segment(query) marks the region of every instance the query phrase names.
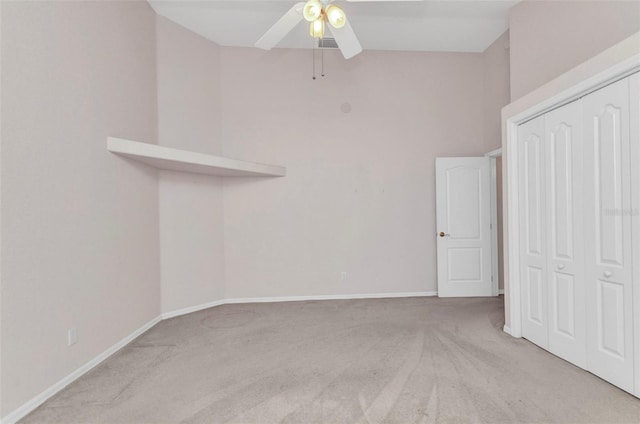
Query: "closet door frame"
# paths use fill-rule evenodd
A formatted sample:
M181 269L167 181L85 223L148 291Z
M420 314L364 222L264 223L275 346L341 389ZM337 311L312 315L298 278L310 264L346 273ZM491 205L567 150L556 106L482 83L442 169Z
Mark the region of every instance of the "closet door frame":
M632 274L633 282L632 286L633 294L633 304L636 306L633 311L634 333L634 350L635 360L634 369L635 395L640 398L640 262L640 224L633 225L633 218L632 221L632 252L634 252L634 257ZM629 83L630 85L630 154L632 163L640 163L640 143L634 143L634 140L640 140L640 73L636 73L631 76ZM636 166L631 166L632 193L631 198L631 203L632 211L640 211L640 167ZM636 221L640 219L640 217L635 217ZM638 119L633 119L634 115Z
M503 166L506 220L505 230L505 273L507 280L505 287L509 301L509 326L503 330L516 338L522 337L521 301L522 289L520 274L520 246L521 242L519 200L519 162L518 129L519 125L547 112L576 100L609 84L629 76L640 71L640 54L637 53L621 61L618 57L606 57L603 61L615 64L591 76L580 66L503 109ZM633 269L633 292L634 302L637 306L640 301L640 255L638 237L640 237L640 225L636 223L633 227L634 236ZM634 338L636 362L634 394L640 398L640 339L640 308L634 308ZM631 201L632 205L640 207L640 172L636 171L632 176L632 192ZM636 146L631 149L632 157L640 161L640 149ZM580 82L568 88L564 87L571 78ZM588 62L583 65L588 69L594 65ZM534 106L522 106L530 104Z

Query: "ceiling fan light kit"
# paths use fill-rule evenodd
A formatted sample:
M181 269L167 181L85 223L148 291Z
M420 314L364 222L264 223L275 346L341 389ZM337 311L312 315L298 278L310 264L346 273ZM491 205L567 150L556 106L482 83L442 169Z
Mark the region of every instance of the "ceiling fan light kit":
M303 15L304 19L310 22L310 35L315 38L322 38L324 35L324 31L325 21L328 21L331 26L337 29L342 28L346 22L346 16L344 12L340 7L330 4L325 7L321 4L319 0L308 0L303 7Z
M307 0L302 9L302 17L310 23L310 28L309 33L311 37L319 39L321 44L322 53L322 77L324 77L324 47L322 43L324 39L325 29L325 21L329 23L333 28L338 29L344 27L346 20L346 15L341 8L330 3L326 0L322 3L318 0ZM315 80L315 50L313 53L313 72L312 79Z
M342 53L345 59L349 59L358 54L362 51L362 47L342 8L334 4L332 0L308 0L296 3L255 43L256 47L267 50L272 49L291 31L304 19L309 23L309 33L312 38L323 40L327 27L338 48ZM404 1L402 0L345 0L349 1ZM320 43L321 51L325 47Z

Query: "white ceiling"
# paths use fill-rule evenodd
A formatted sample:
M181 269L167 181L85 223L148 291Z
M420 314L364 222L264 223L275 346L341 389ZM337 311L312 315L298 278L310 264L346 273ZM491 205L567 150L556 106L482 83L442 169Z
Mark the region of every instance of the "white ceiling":
M482 52L508 28L508 9L521 0L470 0L349 2L342 0L335 0L344 10L364 49L375 50L443 51L464 52ZM299 0L148 0L152 8L159 14L223 46L251 46L290 8ZM277 47L300 48L311 48L313 42L308 33L308 27L304 20L279 43Z

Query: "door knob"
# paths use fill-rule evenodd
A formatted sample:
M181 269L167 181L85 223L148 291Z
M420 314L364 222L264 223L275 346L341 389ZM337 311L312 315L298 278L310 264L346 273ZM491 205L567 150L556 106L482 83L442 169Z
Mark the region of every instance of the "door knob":
M612 272L610 271L606 271L602 274L605 275L603 276L607 278L612 276Z
M565 268L565 265L563 264L559 264L558 263L557 268L561 270Z
M445 232L440 232L439 235L441 237L449 236L451 234L443 233Z

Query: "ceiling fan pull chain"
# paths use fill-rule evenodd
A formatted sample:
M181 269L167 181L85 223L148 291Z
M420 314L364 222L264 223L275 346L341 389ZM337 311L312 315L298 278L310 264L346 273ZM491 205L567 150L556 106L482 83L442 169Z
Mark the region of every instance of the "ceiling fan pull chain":
M312 50L312 68L313 66L312 79L314 80L316 79L315 72L315 39L313 39Z
M325 74L324 73L324 38L325 37L321 38L321 75L324 79Z

